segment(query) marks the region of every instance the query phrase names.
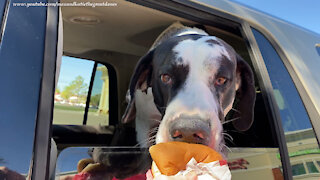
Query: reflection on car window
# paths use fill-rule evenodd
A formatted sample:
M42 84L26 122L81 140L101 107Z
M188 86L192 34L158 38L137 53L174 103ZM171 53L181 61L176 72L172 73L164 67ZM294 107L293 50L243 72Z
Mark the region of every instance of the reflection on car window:
M145 176L146 171L150 168L151 164L151 160L147 149L143 149L130 147L89 147L71 147L63 150L59 155L57 161L55 178L66 179L68 177L72 179L76 174L83 172L90 172L94 177L94 179L111 179L116 176L126 176L130 173L129 177L135 176L135 179L146 179ZM98 160L92 154L94 148L100 148L103 158L99 158L102 162L104 158L109 160L103 161L106 162L103 167L97 167L98 163L94 162ZM82 163L85 161L87 163Z
M293 176L301 175L306 174L306 172L303 164L294 164L296 165L292 165L292 172Z
M316 177L320 177L318 169L313 162L309 162L310 160L320 158L320 153L314 131L313 132L312 126L305 108L294 84L287 70L279 56L271 44L261 33L254 29L253 28L253 33L256 39L268 71L273 88L273 92L279 109L283 127L285 132L285 136L287 143L290 159L292 166L293 176L302 176L303 178L314 177L314 173L318 173Z
M6 167L11 170L24 176L27 176L32 161L35 132L39 102L40 89L42 77L44 56L44 46L46 27L46 19L47 7L41 7L33 9L21 8L16 8L12 6L12 1L0 0L0 26L6 21L6 25L1 28L0 63L0 80L1 84L0 93L0 168ZM8 6L7 16L3 18L3 14L7 4ZM0 180L4 176L0 170Z
M315 165L314 162L310 161L312 162L306 162L306 165L309 173L319 173L319 171Z
M94 78L92 90L90 99L88 115L87 120L87 125L109 125L109 75L108 70L106 66L101 64L98 64Z
M283 177L281 171L281 162L279 156L279 148L231 148L230 152L232 152L228 154L228 164L231 171L233 180L238 180L253 179L266 180L276 179L279 177Z

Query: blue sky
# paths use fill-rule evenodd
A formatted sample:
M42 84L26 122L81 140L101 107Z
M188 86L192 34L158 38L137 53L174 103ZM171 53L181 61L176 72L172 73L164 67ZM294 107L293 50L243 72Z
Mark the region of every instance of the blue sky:
M76 58L65 56L63 56L62 59L60 73L58 83L58 87L60 90L61 91L72 81L78 76L82 76L84 78L84 82L88 85L89 85L92 71L94 63L93 61L84 60L80 61Z
M259 10L280 18L289 22L293 23L310 30L319 34L320 34L320 0L264 0L266 1L260 0L231 0L235 2L239 2L247 6L252 7Z
M84 83L85 83L89 86L93 68L94 64L94 61L88 60L80 60L79 62L79 58L75 58L66 56L63 56L62 59L60 72L58 82L58 87L61 92L63 91L65 87L69 85L77 76L80 76L84 78ZM101 77L102 73L100 71L96 71L96 73L92 91L92 95L98 94L101 93L102 83ZM98 63L98 67L103 65L99 64Z

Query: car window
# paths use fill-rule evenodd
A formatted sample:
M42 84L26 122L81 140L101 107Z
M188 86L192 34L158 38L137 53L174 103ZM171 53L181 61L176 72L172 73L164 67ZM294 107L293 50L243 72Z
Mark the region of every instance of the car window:
M108 70L105 65L99 64L94 68L96 62L78 58L62 56L61 68L55 94L53 124L78 125L108 125L109 105L109 81ZM91 87L90 85L91 81L93 82Z
M0 21L1 27L0 64L0 84L1 82L0 94L0 167L4 166L24 176L28 175L29 168L32 163L33 152L35 132L38 112L40 88L41 84L43 65L44 46L46 27L46 14L47 10L44 6L34 9L21 8L13 7L12 3L7 4L10 11L6 11L6 16L3 16L4 7L6 6L6 1L0 1L0 18L7 18ZM0 180L4 177L0 171Z
M257 30L253 29L253 33L255 37L266 65L273 88L273 92L279 109L283 128L284 128L285 136L289 153L290 160L294 177L308 178L311 177L320 177L319 171L319 167L314 160L320 158L317 140L304 105L288 71L284 65L284 64L274 48L268 40Z
M87 125L109 125L109 77L108 68L102 64L98 63L94 77L90 99L89 108L87 119Z
M65 52L78 55L87 59L91 59L111 64L113 68L107 68L96 62L87 67L89 80L85 82L88 86L86 96L86 107L81 109L79 119L71 117L59 120L64 125L55 124L53 133L60 153L58 158L56 175L58 176L76 173L76 165L80 159L91 157L87 147L98 145L104 147L107 153L110 149L117 151L118 146L134 148L139 146L136 140L136 131L134 123L122 124L118 122L119 118L114 119L115 124L109 123L112 119L108 117L112 111L110 109L115 108L123 115L127 105L126 98L130 78L138 60L146 53L157 38L167 27L178 21L185 25L200 25L196 22L153 9L120 0L117 8L109 8L109 12L96 6L95 16L85 17L75 17L73 12L82 10L91 11L92 9L88 8L66 7L62 9L64 18ZM231 123L224 123L224 133L228 156L228 164L234 179L276 179L282 176L278 142L274 135L274 128L271 124L272 120L268 114L266 101L263 97L263 91L255 75L256 82L255 87L257 95L254 111L255 121L249 130L242 132L235 129ZM242 36L240 23L236 28L215 27L203 24L209 34L221 38L232 46L252 68L255 73L259 70L254 70L246 43L246 39ZM119 167L122 161L118 161L113 165L120 168L113 168L114 171L131 171L139 167L139 163L128 166ZM82 124L93 125L99 125L99 128L87 129ZM234 25L233 22L225 20L221 24ZM117 96L112 94L111 87L116 87ZM226 122L232 122L232 113L226 118ZM93 24L88 24L87 20L98 20ZM74 121L78 126L73 125L67 121ZM61 94L63 89L57 84ZM147 165L151 161L142 161ZM149 130L143 127L139 130ZM138 21L140 26L135 26ZM113 102L109 105L106 101ZM81 119L86 122L81 124ZM63 82L60 76L59 81ZM118 17L116 21L113 17ZM110 100L115 97L115 101ZM233 108L233 112L238 111ZM54 119L54 123L59 122Z
M55 93L54 109L54 113L53 124L67 124L82 125L83 123L84 114L86 103L88 91L94 63L93 61L84 60L65 56L62 56L61 67L58 82Z
M79 163L82 160L90 159L92 156L92 152L93 148L99 148L97 147L72 147L64 149L58 156L56 168L56 173L55 177L62 179L72 176L79 173L84 167L80 168ZM103 155L107 157L113 157L114 161L116 160L117 164L116 166L121 167L127 167L129 172L131 168L135 166L130 165L132 159L137 159L137 157L143 161L143 163L148 164L145 160L149 160L149 155L147 149L143 149L131 147L103 147L105 151ZM139 180L145 180L145 173L141 169L141 176L133 178ZM105 178L96 178L99 179L107 179ZM122 173L118 171L120 175ZM118 170L113 170L114 172Z

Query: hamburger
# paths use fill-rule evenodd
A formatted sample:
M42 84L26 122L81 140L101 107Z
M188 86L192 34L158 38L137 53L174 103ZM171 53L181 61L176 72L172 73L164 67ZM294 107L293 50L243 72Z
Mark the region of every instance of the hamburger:
M160 143L150 147L149 151L153 160L151 170L152 175L155 179L158 176L187 176L196 174L199 180L203 179L222 180L227 180L231 179L231 174L229 169L227 163L219 153L207 146L199 144L193 144L182 142L169 142L165 143Z

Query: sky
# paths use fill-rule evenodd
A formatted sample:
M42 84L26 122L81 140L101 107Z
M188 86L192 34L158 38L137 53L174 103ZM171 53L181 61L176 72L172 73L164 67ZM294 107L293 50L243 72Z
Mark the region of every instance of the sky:
M58 89L62 92L66 86L67 86L78 76L80 76L84 78L84 83L89 87L90 82L93 68L94 64L94 61L82 59L79 61L80 58L69 57L67 56L63 56L62 59L60 72L58 82ZM97 70L95 76L92 92L92 95L99 94L101 93L102 83L101 77L102 73L102 72ZM103 65L98 63L98 67Z
M89 85L93 67L94 66L94 62L93 61L83 60L79 61L78 59L80 58L76 58L65 56L63 56L62 59L60 73L58 83L58 87L60 91L63 91L64 88L69 85L70 82L74 80L77 76L81 76L84 78L84 82L88 85Z
M232 0L232 1L241 3L247 6L252 7L259 10L292 23L300 26L317 33L320 34L320 0Z

